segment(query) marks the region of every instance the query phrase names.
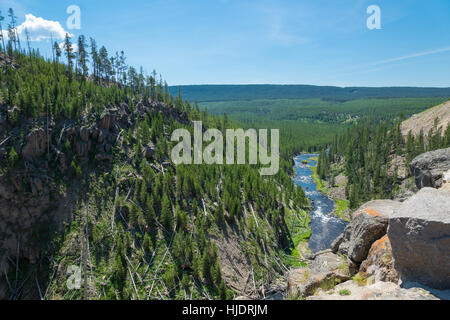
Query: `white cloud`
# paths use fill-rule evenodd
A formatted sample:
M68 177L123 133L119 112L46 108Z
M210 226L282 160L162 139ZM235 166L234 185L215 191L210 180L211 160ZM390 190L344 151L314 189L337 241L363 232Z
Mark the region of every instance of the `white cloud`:
M64 30L64 29L58 21L47 20L41 17L37 17L31 14L25 14L25 20L22 24L17 27L17 32L21 40L26 40L26 30L29 32L30 41L37 42L50 39L53 37L54 40L63 40L68 32ZM5 30L3 30L3 34L7 40L8 37L8 32ZM69 33L70 36L74 36L73 35Z
M74 43L71 45L73 52L78 52L78 45L75 43ZM65 42L61 42L60 44L59 42L59 48L64 51L65 49Z

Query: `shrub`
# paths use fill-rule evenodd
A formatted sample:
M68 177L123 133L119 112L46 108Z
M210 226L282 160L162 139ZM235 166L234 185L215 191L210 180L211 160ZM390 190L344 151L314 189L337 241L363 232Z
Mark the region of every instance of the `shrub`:
M347 296L351 295L351 291L347 289L343 289L339 291L339 294L342 296Z
M19 157L16 151L15 151L14 147L12 147L9 153L8 158L8 162L10 166L10 167L14 167L17 163L19 159Z

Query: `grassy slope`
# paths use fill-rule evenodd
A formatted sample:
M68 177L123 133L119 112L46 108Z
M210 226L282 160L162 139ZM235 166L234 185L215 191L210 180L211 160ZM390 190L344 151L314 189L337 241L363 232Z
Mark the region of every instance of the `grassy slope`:
M344 220L348 220L348 217L344 216L343 214L349 207L349 201L347 200L337 198L333 198L333 199L336 203L333 213L336 216ZM312 177L315 182L317 186L317 190L325 194L328 194L328 190L327 190L325 181L324 181L318 176L317 171L317 165L316 165L312 167L312 171L313 171ZM309 159L312 160L316 161L319 159L316 157L312 158Z

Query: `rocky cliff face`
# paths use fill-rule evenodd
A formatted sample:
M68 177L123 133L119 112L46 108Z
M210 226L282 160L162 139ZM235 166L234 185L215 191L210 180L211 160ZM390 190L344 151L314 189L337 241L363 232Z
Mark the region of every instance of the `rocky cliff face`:
M392 252L395 266L404 281L415 281L437 289L450 289L450 192L428 188L424 188L411 198L402 204L389 220L388 236L392 245Z
M20 127L12 128L7 121L0 121L0 159L0 163L7 164L8 151L12 149L17 150L18 158L23 165L13 169L0 171L0 275L8 274L20 260L25 263L35 264L39 262L42 254L55 231L61 231L67 222L71 221L72 212L79 206L82 197L80 180L69 171L73 170L69 158L75 159L78 164L86 163L91 156L100 166L113 160L113 148L118 142L123 130L127 130L138 115L144 114L148 110L159 112L185 124L189 122L186 114L172 107L166 106L159 102L142 100L135 106L133 114L126 103L122 103L118 106L109 108L97 122L93 115L78 122L69 122L51 123L48 128L40 121L24 121ZM143 149L144 156L150 158L154 157L155 145L149 145ZM8 298L5 294L5 283L0 283L0 298ZM69 190L62 188L61 180L68 182ZM0 111L9 107L0 106Z
M420 189L425 187L440 188L443 184L444 173L450 170L450 148L446 148L448 149L443 149L425 153L413 159L410 165L410 169L414 176L416 185Z

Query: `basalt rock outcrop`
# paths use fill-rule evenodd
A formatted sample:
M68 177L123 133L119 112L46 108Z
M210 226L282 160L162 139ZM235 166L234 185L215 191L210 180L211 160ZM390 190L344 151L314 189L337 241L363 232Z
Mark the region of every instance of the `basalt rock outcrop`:
M3 276L15 268L11 261L22 259L22 265L26 261L32 264L38 263L41 257L42 250L46 248L46 242L54 231L59 230L63 222L69 218L73 203L65 195L58 193L52 178L35 172L17 172L13 175L0 175L0 272ZM0 299L6 298L0 291Z
M410 166L411 172L413 173L416 185L420 189L426 187L438 188L442 186L443 182L443 176L446 171L450 170L450 148L442 149L425 153L420 155L411 161Z
M46 152L47 146L47 133L41 128L37 128L39 129L35 129L28 134L26 143L22 150L22 155L27 161L31 161L35 158L41 157Z
M403 281L414 281L438 289L450 289L450 192L443 190L438 190L430 188L424 188L400 206L390 218L388 234L392 247L395 268L398 270Z
M367 257L373 243L385 235L388 227L389 218L392 214L402 203L390 200L374 200L362 205L353 215L353 219L346 227L343 234L336 239L332 245L333 252L342 254L357 264L362 263Z
M72 122L63 121L46 123L46 119L20 119L16 125L9 124L8 115L13 107L0 104L0 166L9 167L8 154L14 148L18 154L17 165L0 172L0 274L11 272L17 257L31 264L38 263L50 237L52 232L59 230L69 221L74 210L78 208L81 196L71 169L73 164L80 166L89 161L97 161L106 165L114 159L114 148L118 147L124 133L139 119L143 119L147 112L167 114L185 124L189 122L187 114L163 103L150 100L146 101L141 100L134 103L133 113L126 103L108 107L104 113L98 118L91 114ZM154 157L156 147L151 142L144 150L144 155L148 158ZM0 276L0 299L6 298L4 292L5 284ZM74 190L65 190L58 179L67 181L67 187Z

